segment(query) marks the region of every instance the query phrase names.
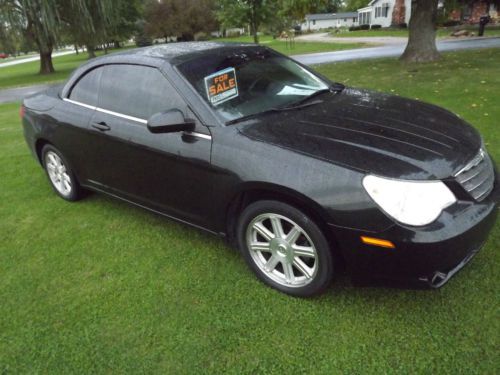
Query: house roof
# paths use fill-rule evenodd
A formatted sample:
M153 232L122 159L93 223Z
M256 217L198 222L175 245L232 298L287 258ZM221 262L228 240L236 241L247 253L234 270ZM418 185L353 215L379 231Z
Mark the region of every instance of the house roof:
M357 12L347 12L343 13L335 13L313 14L308 14L305 16L306 20L310 21L315 20L330 20L348 18L354 18L358 17L358 16Z

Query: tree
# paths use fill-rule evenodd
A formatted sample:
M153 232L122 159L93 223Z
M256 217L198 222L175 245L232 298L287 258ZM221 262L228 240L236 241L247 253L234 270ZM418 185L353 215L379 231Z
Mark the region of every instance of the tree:
M67 30L74 44L79 45L85 45L89 58L95 57L95 50L96 46L107 42L109 32L112 27L112 22L118 9L118 0L84 0L74 1L61 8L59 13L62 21L61 27Z
M92 36L92 40L103 37L109 24L108 19L112 12L111 2L120 0L0 0L0 8L2 15L8 19L2 22L13 30L19 32L36 45L40 55L40 74L48 74L54 72L52 61L52 52L54 48L61 39L61 33L65 30L79 31L72 34L76 42L85 35Z
M440 58L439 52L437 51L435 39L436 35L436 24L438 0L412 0L411 7L411 15L409 25L409 39L405 50L400 59L406 62L423 62L434 61Z
M196 33L212 31L216 26L216 21L213 15L215 6L212 0L151 0L146 3L144 11L144 16L145 24L144 29L146 34L153 38L166 38L175 36L180 40L193 40Z
M40 74L47 74L54 72L51 55L58 36L59 24L59 19L57 11L58 5L56 0L0 0L0 9L6 20L2 20L10 29L21 33L35 44L40 54Z
M370 0L346 0L345 3L344 10L349 11L355 11L358 9L363 8L367 6Z
M143 2L142 0L115 0L117 3L112 14L111 25L109 32L108 31L110 42L111 40L114 44L115 49L120 47L120 42L131 38L137 31L137 21L141 18L143 10L142 8Z
M249 25L251 34L253 37L255 43L259 43L258 34L259 27L266 22L271 22L278 12L279 8L279 0L219 0L218 2L217 17L223 27L227 28L234 27L240 27L245 25Z

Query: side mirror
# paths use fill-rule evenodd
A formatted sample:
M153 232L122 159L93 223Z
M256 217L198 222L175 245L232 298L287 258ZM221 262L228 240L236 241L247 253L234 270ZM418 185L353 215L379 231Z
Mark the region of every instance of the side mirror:
M183 114L179 109L173 109L168 111L155 114L150 117L147 123L147 127L151 133L166 133L186 131L192 131L195 126L195 122L190 119L186 119Z

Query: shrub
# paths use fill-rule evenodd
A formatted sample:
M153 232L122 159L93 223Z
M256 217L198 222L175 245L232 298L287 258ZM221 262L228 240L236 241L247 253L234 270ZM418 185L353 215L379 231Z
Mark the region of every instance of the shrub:
M137 47L151 46L153 43L153 42L152 38L143 34L142 34L135 36L135 43Z
M204 32L197 32L194 37L195 41L206 41L210 40L210 38L208 34Z
M447 20L443 22L442 21L442 26L445 27L452 27L460 25L460 21L454 20Z
M347 30L352 31L356 31L360 30L360 26L352 26Z
M368 24L362 24L364 25L360 25L359 28L361 30L368 30L370 29L370 25Z
M231 38L235 37L239 37L241 34L239 30L230 30L232 31L227 31L226 36L226 37Z
M381 29L382 26L379 24L373 24L372 26L371 24L371 29Z

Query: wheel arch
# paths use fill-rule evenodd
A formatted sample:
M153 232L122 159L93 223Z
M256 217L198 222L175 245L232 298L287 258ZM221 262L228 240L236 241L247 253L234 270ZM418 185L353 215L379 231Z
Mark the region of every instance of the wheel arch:
M44 138L38 138L35 142L35 150L37 158L39 162L43 169L44 165L42 155L42 151L45 146L49 145L57 149L57 148L58 147L48 140ZM75 169L72 162L63 154L63 156L67 164L72 171L73 174L76 180L79 184L81 184L81 180L79 175Z
M340 257L343 264L343 258L336 238L328 226L328 217L326 212L320 205L301 193L284 186L267 183L246 183L240 187L237 192L233 194L226 207L226 233L230 243L235 244L237 222L240 214L248 205L257 201L264 200L273 200L282 202L290 205L302 211L316 223L327 239L334 255Z
M43 138L38 138L35 142L35 149L36 155L40 164L43 166L42 153L43 147L48 144L51 145L53 144L47 140Z

